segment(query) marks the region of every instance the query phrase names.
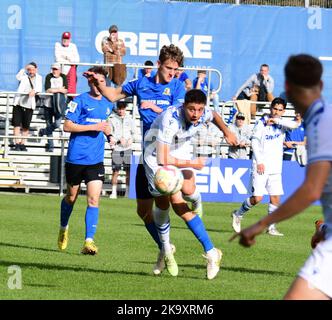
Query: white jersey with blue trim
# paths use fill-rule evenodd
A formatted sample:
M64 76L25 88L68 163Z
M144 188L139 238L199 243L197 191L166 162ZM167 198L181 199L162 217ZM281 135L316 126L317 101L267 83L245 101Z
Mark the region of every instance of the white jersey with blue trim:
M206 107L199 121L195 124L188 123L185 117L183 106L173 106L169 108L156 118L147 132L144 138L144 162L151 168L157 168L158 166L156 155L156 142L158 141L162 143L170 145L171 155L177 159L188 160L192 159L193 155L193 151L191 139L201 128L202 125L213 120L213 115L210 108Z
M287 119L275 118L279 124L267 125L266 122L269 118L269 115L266 115L259 119L256 123L253 130L252 140L253 158L253 170L256 171L257 169L257 164L264 164L266 174L280 174L282 171L283 145L284 137L286 130L290 129L294 129L297 125L295 122Z
M307 135L307 145L308 165L321 161L328 161L332 162L332 139L330 138L331 134L332 112L332 105L328 105L324 100L316 100L308 110L304 116L304 122ZM332 170L331 170L321 198L324 214L324 220L328 227L329 232L332 234Z

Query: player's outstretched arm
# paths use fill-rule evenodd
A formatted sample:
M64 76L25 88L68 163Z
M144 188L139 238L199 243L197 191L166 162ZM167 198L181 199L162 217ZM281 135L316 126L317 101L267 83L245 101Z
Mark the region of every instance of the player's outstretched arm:
M233 235L230 239L230 242L239 236L239 243L244 246L249 247L255 243L255 237L271 224L285 220L299 213L311 205L315 201L317 201L320 197L329 175L331 167L330 161L321 161L309 165L307 170L305 182L276 210L272 214L265 217L255 224L243 230L238 234Z
M221 117L217 112L213 111L212 110L213 115L213 119L212 121L223 133L226 139L226 140L230 145L235 146L239 144L239 142L238 142L235 134L227 127L225 123Z

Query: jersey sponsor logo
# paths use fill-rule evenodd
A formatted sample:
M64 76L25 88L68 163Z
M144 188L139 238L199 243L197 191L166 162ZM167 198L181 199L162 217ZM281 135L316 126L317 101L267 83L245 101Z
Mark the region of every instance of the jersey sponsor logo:
M170 87L169 89L168 87L164 89L163 95L165 95L170 96L171 94L171 92Z
M77 107L78 103L77 103L73 101L71 101L68 105L68 110L73 113L74 113Z
M88 111L92 111L96 108L87 108Z
M99 123L103 121L102 119L92 118L86 118L87 123L88 122Z
M277 139L280 135L280 133L277 133L273 135L265 135L265 139L268 140L272 140Z

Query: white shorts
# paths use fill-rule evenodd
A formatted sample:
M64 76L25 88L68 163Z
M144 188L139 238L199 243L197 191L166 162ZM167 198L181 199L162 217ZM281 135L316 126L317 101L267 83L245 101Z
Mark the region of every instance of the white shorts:
M267 194L270 195L283 195L284 193L282 183L282 178L281 174L265 174L259 175L256 170L251 172L251 180L249 188L249 192L250 191L252 196L263 196Z
M302 278L306 280L309 284L311 286L319 290L331 298L332 298L332 235L328 239L319 243L305 263L298 274Z

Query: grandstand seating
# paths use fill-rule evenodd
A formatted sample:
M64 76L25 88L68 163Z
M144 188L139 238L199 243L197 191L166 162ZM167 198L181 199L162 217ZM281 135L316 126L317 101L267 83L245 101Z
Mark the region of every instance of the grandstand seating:
M51 182L52 170L55 170L54 164L59 163L61 156L61 140L54 140L55 152L49 152L45 151L45 146L47 142L46 137L38 137L38 130L45 127L45 122L42 116L43 115L42 108L37 107L33 116L30 129L30 134L26 144L28 152L13 151L9 150L6 158L4 158L4 138L0 138L0 143L1 147L0 152L0 188L8 188L23 189L26 193L31 190L53 192L59 192L59 181ZM103 196L111 191L111 178L112 174L111 161L111 152L108 144L106 142L105 161L104 160L106 176L103 191ZM7 100L5 94L0 94L0 136L5 136L5 131L6 110ZM214 156L218 157L227 158L228 152L228 146L223 141ZM224 120L228 118L233 101L221 103ZM121 193L125 194L125 171L120 171L118 190ZM260 105L256 115L256 119L265 113L269 113L269 103ZM133 145L134 154L141 154L141 135L139 135ZM53 133L54 138L69 137L69 133L63 133L60 128ZM287 105L285 117L294 117L294 110L291 105ZM12 116L12 95L9 102L9 120ZM132 100L128 100L128 109L131 113L133 109ZM139 133L140 122L139 117L136 114L135 119ZM67 148L67 140L64 143L64 153L66 156ZM10 124L9 131L10 135L13 132L13 128ZM86 186L82 183L82 187L83 193ZM251 126L256 122L252 119Z

